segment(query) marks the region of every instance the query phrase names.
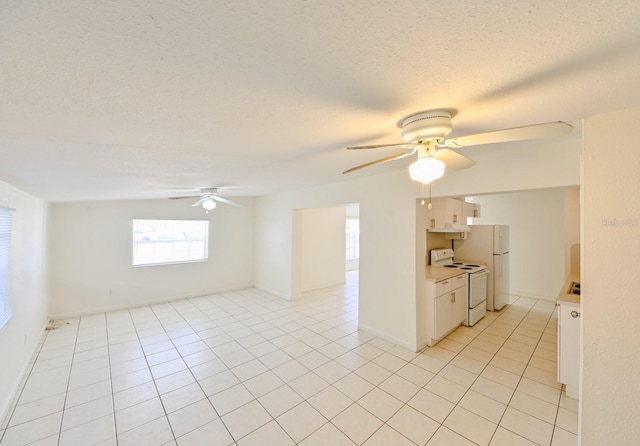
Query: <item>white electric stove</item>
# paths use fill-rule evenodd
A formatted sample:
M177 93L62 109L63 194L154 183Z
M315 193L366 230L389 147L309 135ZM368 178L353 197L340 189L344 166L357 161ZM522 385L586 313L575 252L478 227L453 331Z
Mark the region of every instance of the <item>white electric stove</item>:
M487 278L489 271L486 265L472 261L465 261L454 259L454 253L453 249L436 249L431 251L431 266L438 266L446 268L459 269L467 274L467 310L464 325L468 326L472 326L485 316L487 307L486 303L487 295Z

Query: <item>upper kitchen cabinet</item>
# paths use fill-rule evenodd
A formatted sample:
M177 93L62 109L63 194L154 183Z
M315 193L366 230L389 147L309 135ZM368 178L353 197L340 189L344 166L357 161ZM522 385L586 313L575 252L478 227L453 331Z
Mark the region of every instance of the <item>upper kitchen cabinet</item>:
M462 204L462 211L464 222L466 222L468 218L480 218L480 204L474 203L464 201Z
M438 198L432 200L432 208L426 210L426 225L427 229L432 229L445 228L445 224L466 224L466 219L463 218L463 200L452 198Z

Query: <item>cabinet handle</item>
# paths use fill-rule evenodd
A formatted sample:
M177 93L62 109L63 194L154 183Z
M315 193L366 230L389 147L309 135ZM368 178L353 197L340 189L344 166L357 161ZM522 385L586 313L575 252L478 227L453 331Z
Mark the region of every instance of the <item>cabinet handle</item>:
M431 228L435 228L435 219L431 218L433 219L430 219L430 226Z
M455 292L453 293L451 293L451 302L455 302Z
M441 282L443 283L441 284L445 285L449 283L448 281Z
M572 318L576 318L580 317L581 313L574 310L572 312L571 310L571 314L570 312Z
M478 210L474 210L473 212L473 216L476 217L478 217Z
M457 216L455 213L453 216L453 223L457 223Z

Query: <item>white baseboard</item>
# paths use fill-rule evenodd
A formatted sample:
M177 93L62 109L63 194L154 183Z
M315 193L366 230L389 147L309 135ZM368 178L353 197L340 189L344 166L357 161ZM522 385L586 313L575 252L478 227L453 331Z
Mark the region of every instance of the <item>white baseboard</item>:
M390 342L411 351L415 352L419 351L417 343L411 343L406 341L389 335L385 333L380 332L365 325L359 323L358 329Z
M27 377L27 373L33 365L32 360L38 350L41 346L42 340L46 333L46 328L49 322L48 318L42 325L42 334L40 338L32 347L26 361L22 366L17 378L12 387L10 392L11 398L4 402L0 408L0 429L6 428L5 423L9 421L7 419L10 410L11 412L17 403L17 400L19 396L18 392L24 384Z

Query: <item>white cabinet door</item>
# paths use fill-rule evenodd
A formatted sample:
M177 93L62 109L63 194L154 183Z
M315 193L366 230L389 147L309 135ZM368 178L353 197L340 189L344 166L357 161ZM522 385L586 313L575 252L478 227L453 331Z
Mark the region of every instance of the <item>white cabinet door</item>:
M463 203L461 199L447 198L440 198L432 200L432 208L426 211L426 225L427 229L444 228L447 223L459 223L466 224L466 219L463 214Z
M446 217L446 222L451 223L459 223L466 224L466 218L463 222L462 213L462 200L450 198L445 199Z
M454 300L452 303L452 324L456 326L460 324L465 320L467 308L466 295L466 287L462 287L456 289L453 293Z
M434 325L434 338L439 339L447 333L452 328L452 312L451 310L452 306L451 297L454 292L450 292L442 295L436 298L434 304L435 309L434 314L435 318Z
M580 306L561 304L558 309L558 380L566 386L566 395L573 398L578 398L579 373L580 355Z
M445 224L446 216L446 209L442 200L443 199L435 199L432 203L432 208L426 210L426 225L427 229L444 228Z

